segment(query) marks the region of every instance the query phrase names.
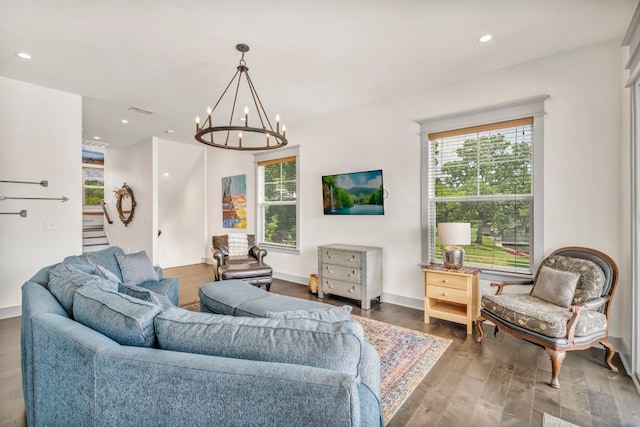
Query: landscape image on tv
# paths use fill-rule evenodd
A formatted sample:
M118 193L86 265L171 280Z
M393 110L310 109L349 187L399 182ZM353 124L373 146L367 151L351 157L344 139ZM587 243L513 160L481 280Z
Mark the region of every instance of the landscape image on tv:
M323 202L324 215L384 215L383 192L383 179L382 170L339 174L322 176Z

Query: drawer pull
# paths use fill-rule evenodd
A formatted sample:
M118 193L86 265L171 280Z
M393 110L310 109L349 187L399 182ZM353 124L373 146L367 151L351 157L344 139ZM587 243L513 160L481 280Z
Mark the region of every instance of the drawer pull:
M349 258L348 261L353 262L355 261L355 257L353 256Z
M448 296L448 293L444 292L446 293L442 293L443 296Z
M333 289L334 287L334 285L328 285L330 286L328 287Z
M349 289L348 291L349 293L353 293L354 291L354 289Z
M442 282L444 283L448 283L448 280L447 279L443 279Z
M353 277L355 274L355 270L352 270L352 272L346 275L349 277Z

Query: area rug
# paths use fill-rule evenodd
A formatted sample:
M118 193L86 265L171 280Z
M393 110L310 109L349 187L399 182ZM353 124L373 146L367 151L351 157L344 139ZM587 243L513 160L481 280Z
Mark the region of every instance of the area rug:
M542 427L579 427L579 426L551 415L545 412L543 414L543 418Z
M389 422L397 411L425 377L451 343L451 340L404 328L360 316L352 315L352 318L362 325L365 333L365 338L379 353L381 361L381 385L382 407L385 424Z
M404 328L352 314L353 319L362 325L365 335L365 340L375 348L380 356L381 364L381 402L385 424L389 422L397 411L412 393L425 377L451 343L451 340ZM199 301L182 305L182 308L193 311L200 311Z

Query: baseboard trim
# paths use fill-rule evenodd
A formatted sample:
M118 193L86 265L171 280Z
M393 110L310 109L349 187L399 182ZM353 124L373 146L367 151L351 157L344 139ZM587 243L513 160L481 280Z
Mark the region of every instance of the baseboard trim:
M399 295L388 293L383 292L382 299L383 302L403 306L420 310L424 310L424 298L416 298Z
M302 277L285 273L278 272L274 271L273 273L273 277L277 279L288 281L300 284L307 285L308 287L308 282L309 278L307 277Z
M21 316L22 309L21 308L21 304L17 306L0 308L0 319L4 319L9 318Z

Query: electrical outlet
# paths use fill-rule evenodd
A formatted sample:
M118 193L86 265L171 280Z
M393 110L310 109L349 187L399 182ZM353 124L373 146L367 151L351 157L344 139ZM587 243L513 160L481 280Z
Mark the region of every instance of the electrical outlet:
M43 225L44 231L55 231L56 229L55 223L51 221L45 221Z

